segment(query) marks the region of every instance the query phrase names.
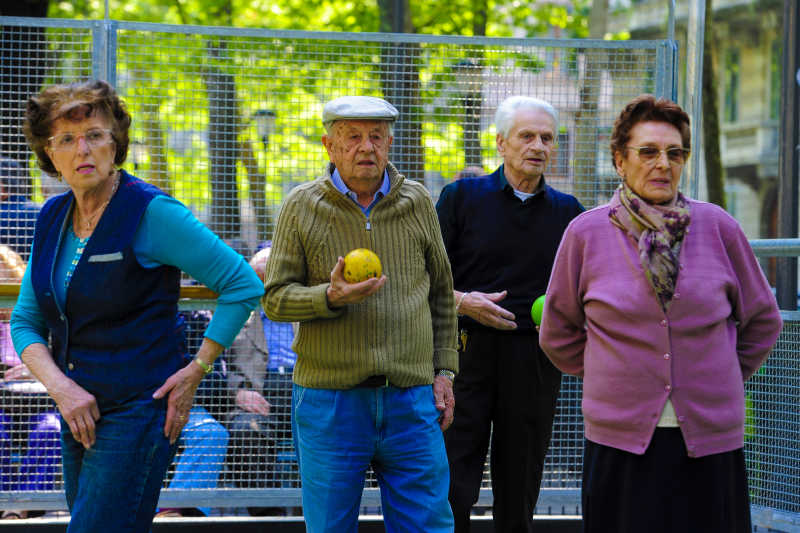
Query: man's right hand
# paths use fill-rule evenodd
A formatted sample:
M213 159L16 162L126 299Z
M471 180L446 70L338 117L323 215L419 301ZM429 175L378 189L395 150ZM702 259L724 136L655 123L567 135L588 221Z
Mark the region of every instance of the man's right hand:
M379 278L373 278L357 283L349 283L345 280L343 275L344 267L344 259L340 256L337 261L337 263L331 273L331 281L326 293L329 306L332 308L342 307L349 304L359 303L379 290L386 282L387 276L383 275Z
M517 324L514 321L516 315L496 304L506 298L507 294L506 290L500 292L486 293L475 291L468 292L461 301L459 312L472 318L481 324L490 327L501 330L513 330L517 328Z
M266 416L270 414L271 405L259 392L251 390L240 389L237 393L236 400L236 405L243 410L247 412L254 413Z

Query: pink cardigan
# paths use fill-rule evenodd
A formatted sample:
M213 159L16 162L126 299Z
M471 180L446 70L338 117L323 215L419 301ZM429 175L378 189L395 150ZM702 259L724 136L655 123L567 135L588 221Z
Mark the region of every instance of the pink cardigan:
M643 271L634 239L610 222L608 205L600 206L573 219L563 236L550 279L539 337L542 349L561 371L583 377L583 410L587 440L642 455L647 448L667 399L671 398L690 457L700 457L743 447L745 411L743 384L763 363L781 331L782 323L776 301L741 228L731 216L713 204L690 200L691 222L680 251L680 269L673 301L665 315Z

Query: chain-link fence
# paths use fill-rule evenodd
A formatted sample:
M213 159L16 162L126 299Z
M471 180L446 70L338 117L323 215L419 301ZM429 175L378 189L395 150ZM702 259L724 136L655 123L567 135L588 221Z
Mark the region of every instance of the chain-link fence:
M24 267L38 205L64 186L38 170L20 132L25 101L46 85L95 77L109 80L124 98L133 118L126 170L174 195L246 258L270 241L276 210L291 187L319 176L327 159L322 143L321 109L326 101L346 94L381 95L401 111L390 158L407 177L423 182L434 197L462 168L477 167L488 173L498 166L493 118L498 102L517 93L548 99L560 112L558 148L546 177L550 184L581 199L588 208L608 200L617 183L607 148L612 122L624 102L643 92L676 98L676 51L673 41L612 41L477 38L390 34L347 34L176 26L110 21L77 21L0 17L0 199L0 241L17 251ZM167 479L161 505L172 507L297 507L300 500L287 408L290 391L292 329L269 323L257 312L199 393L197 405L183 436L184 445ZM0 507L62 508L56 417L47 395L25 378L6 381L0 395L2 453L0 457ZM796 456L790 453L798 438L797 425L773 427L777 406L792 392L758 380L750 386L749 445L755 504L796 513ZM579 514L579 482L583 442L579 380L565 377L537 513ZM184 300L182 306L191 344L196 343L213 308L213 300ZM271 366L262 381L248 376L248 361L284 352L283 364ZM0 305L13 306L16 275L0 271ZM255 390L272 406L268 417L249 412L245 397ZM7 332L7 316L0 316L3 363L8 369L15 365ZM380 504L376 489L365 491L365 506ZM491 504L487 475L480 503ZM782 432L778 449L768 431ZM790 322L782 340L792 333Z

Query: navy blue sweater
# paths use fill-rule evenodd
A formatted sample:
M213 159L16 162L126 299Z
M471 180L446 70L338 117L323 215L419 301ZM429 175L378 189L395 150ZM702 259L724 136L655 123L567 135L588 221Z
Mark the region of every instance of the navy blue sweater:
M554 260L562 235L570 221L585 209L575 197L560 192L545 184L537 194L523 202L516 196L506 179L501 165L495 172L487 176L461 179L447 185L442 191L436 206L444 242L452 268L455 290L462 291L499 292L507 289L508 297L498 304L514 313L519 332L531 332L534 327L530 314L531 305L536 298L545 293ZM484 327L468 317L459 317L461 327Z

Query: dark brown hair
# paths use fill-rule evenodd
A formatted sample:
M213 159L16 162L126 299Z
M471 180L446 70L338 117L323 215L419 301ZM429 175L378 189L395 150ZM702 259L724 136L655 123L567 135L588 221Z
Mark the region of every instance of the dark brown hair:
M610 145L612 163L616 169L615 156L617 152L624 153L626 145L630 140L630 131L637 124L641 122L665 122L671 124L677 128L681 135L683 148L691 150L691 140L690 119L688 115L678 104L666 99L656 99L653 95L643 94L630 101L621 112L614 123Z
M36 96L31 97L27 103L23 131L30 147L37 157L39 167L50 176L57 176L58 172L46 151L52 129L53 122L61 118L77 122L100 113L111 121L112 136L116 146L114 164L119 167L125 160L127 156L131 118L124 103L109 83L100 80L53 85L44 89Z

